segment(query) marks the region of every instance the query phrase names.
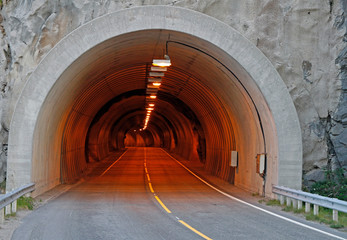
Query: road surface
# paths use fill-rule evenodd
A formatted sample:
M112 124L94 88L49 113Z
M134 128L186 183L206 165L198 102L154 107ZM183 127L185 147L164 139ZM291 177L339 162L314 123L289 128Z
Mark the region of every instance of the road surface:
M94 170L90 178L34 211L23 219L23 224L15 230L12 239L47 239L51 240L74 239L144 239L148 240L165 239L270 239L315 239L339 239L277 217L229 198L213 189L188 172L163 150L159 148L129 148L121 157L104 163ZM302 220L306 224L320 227L334 235L339 235L343 240L347 235L327 228L314 223L308 223Z

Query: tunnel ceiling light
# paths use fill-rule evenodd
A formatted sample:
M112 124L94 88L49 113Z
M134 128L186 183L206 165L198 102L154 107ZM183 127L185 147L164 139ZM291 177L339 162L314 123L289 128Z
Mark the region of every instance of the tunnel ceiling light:
M152 99L149 94L148 96L147 94L146 98L146 102L154 102L155 100L156 99ZM153 95L154 95L154 94L153 93Z
M151 82L149 83L154 82L162 82L162 78L160 77L150 77L149 79L148 77L148 82Z
M153 59L152 65L155 66L162 67L166 67L171 66L171 61L168 55L166 55L165 54L164 59Z
M155 95L158 91L158 89L152 89L154 90L150 89L147 89L146 92L146 94Z
M149 76L152 77L164 77L164 73L162 72L149 72Z
M167 71L167 67L160 67L152 66L151 69L151 71L158 72L163 72Z
M153 111L155 106L154 102L157 97L156 95L161 85L162 79L163 76L164 78L164 72L166 72L168 66L171 66L171 61L168 55L164 55L164 59L153 59L152 65L148 74L147 84L146 91L146 108L147 112L145 120L143 129L146 129L150 118L151 116L151 111Z
M155 93L158 91L158 87L155 87L151 86L151 88L148 88L145 90L155 92Z
M148 84L147 87L147 89L158 89L161 84L162 83L155 83L160 85L154 85L154 83L151 84Z
M150 91L154 91L157 92L158 91L158 87L153 86L152 84L148 84L146 89Z

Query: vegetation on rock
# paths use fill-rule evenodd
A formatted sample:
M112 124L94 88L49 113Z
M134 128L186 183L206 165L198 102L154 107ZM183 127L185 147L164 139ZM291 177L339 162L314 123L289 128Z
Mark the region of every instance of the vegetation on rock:
M310 192L313 193L328 197L335 198L342 200L347 201L347 179L344 175L344 172L342 168L339 168L334 171L328 170L326 172L326 180L317 182L316 183L312 185Z

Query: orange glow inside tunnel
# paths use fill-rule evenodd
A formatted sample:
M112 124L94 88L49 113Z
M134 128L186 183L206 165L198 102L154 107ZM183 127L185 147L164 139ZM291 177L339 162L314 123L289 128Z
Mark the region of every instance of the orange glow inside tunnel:
M46 101L59 103L53 109L45 106L41 109L34 144L33 159L35 159L33 170L33 181L43 182L45 177L36 166L49 159L60 163L60 167L56 167L55 177L62 183L70 183L78 180L83 175L88 163L102 161L113 152L129 147L162 147L179 158L197 162L203 165L206 171L228 182L241 184L252 190L257 191L262 188L262 179L253 174L255 166L254 158L256 154L264 151L264 142L257 115L245 91L234 76L210 56L223 60L231 59L225 53L209 43L187 34L171 31L148 30L125 34L104 42L85 53L67 69L57 82ZM149 78L153 58L160 58L166 50L166 44L169 34L171 39L184 42L185 45L170 43L168 47L171 63L162 78ZM230 166L231 151L238 151L239 161L238 169ZM160 87L156 95L146 94L146 88L149 83ZM248 87L253 89L259 102L264 101L256 86L249 83ZM269 120L264 130L272 131L272 124ZM150 116L144 129L144 120ZM231 65L230 69L238 67Z

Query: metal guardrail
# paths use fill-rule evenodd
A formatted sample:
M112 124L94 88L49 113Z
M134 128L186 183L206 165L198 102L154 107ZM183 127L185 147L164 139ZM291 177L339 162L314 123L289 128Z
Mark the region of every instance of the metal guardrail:
M338 220L338 211L347 213L347 202L334 198L324 197L319 195L306 192L300 190L296 190L285 187L279 186L273 186L272 192L280 196L281 205L284 201L284 197L286 197L287 205L291 205L291 202L293 202L293 206L300 209L302 206L302 202L305 202L305 208L306 212L310 212L310 204L314 204L314 215L318 215L318 206L328 208L333 210L333 220L336 221ZM296 202L292 201L295 200Z
M6 214L11 213L12 211L12 213L16 212L16 205L17 207L16 201L17 199L26 194L35 190L35 185L34 183L30 183L3 195L0 195L0 223L3 222L4 216L5 213L4 208L6 208Z

